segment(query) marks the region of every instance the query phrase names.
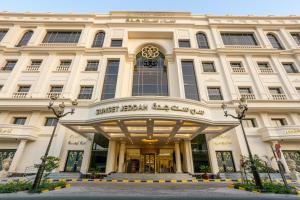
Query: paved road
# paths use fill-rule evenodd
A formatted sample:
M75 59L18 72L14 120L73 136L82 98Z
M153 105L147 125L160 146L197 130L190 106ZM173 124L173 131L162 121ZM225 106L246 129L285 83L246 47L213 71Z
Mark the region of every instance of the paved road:
M112 200L116 199L120 200L136 200L134 199L143 200L154 199L159 200L176 199L183 200L187 199L191 200L198 199L207 199L211 200L216 199L237 200L235 199L275 200L279 199L290 200L295 199L300 200L300 197L292 195L257 194L249 192L236 190L227 188L228 183L73 183L71 187L64 189L41 194L29 194L24 192L20 192L15 194L4 194L0 195L0 199L17 200L25 199L28 200L44 199L67 200L80 200L78 199L88 200L103 199Z

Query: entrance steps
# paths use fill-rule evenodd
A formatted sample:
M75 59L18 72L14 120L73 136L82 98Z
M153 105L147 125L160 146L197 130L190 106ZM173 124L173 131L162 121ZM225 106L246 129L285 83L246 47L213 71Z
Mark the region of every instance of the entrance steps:
M52 173L46 178L51 179L78 179L82 176L81 175L80 173L62 172L55 172L53 173Z
M148 173L113 173L104 178L107 180L126 180L130 181L139 180L144 181L151 180L155 181L164 180L195 180L196 178L189 174L185 173L158 173L154 174Z

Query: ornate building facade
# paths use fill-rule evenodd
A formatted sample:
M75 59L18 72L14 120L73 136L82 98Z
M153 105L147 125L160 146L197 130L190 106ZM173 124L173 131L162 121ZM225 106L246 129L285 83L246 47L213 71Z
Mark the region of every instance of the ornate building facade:
M11 173L27 173L30 168L39 162L45 150L54 126L57 124L54 140L49 154L60 158L59 171L88 173L94 171L105 173L117 172L138 173L187 173L194 174L208 171L212 173L225 172L234 172L240 169L240 155L248 155L241 128L237 120L225 117L220 105L224 102L229 105L229 112L234 113L240 98L247 98L249 108L246 118L243 122L252 152L262 157L273 157L272 146L281 143L284 157L293 159L300 165L300 16L279 17L235 16L200 16L182 12L112 12L108 14L60 14L46 13L42 14L1 12L0 20L0 161L7 157L12 157ZM64 101L68 110L72 100L77 99L78 103L74 114L62 118L59 122L47 108L50 96L57 96L57 103ZM287 163L282 159L287 171ZM272 166L276 168L274 160Z

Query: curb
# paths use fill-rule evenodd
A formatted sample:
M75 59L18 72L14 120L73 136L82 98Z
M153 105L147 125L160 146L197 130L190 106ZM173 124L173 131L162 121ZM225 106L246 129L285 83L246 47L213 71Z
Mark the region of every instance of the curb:
M49 192L55 190L60 190L64 188L70 188L71 186L71 184L66 184L66 185L62 187L62 186L55 187L53 190L46 189L41 191L41 193L44 193Z

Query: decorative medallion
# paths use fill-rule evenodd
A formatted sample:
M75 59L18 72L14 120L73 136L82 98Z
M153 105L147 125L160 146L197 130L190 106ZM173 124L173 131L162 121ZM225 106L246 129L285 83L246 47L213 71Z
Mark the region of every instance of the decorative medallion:
M158 57L159 53L159 52L158 48L152 45L148 45L142 48L142 56L147 59L153 59L157 57Z

